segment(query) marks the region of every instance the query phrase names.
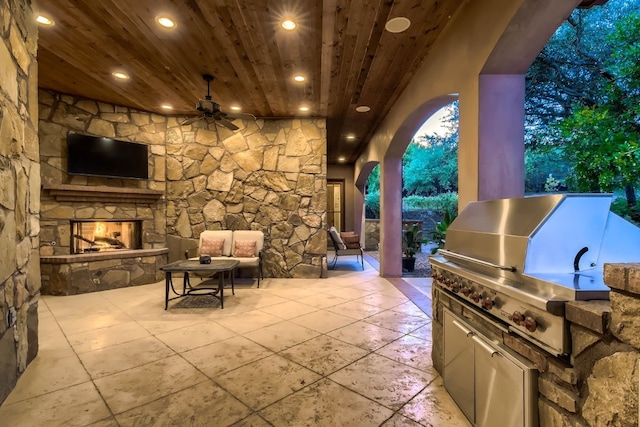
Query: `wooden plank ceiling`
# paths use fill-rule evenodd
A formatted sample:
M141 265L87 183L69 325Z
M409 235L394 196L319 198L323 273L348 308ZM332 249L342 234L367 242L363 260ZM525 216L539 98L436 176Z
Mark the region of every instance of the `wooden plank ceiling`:
M233 105L241 106L242 112L265 118L322 117L327 118L328 162L335 165L342 156L347 164L354 162L375 130L428 54L432 45L463 0L112 0L91 1L70 0L39 0L38 11L56 22L52 27L39 27L39 87L164 114L161 104L173 105L172 114L186 115L195 114L195 102L206 95L206 83L201 76L206 72L216 77L210 88L213 99L227 113ZM412 24L404 33L392 33L385 30L385 22L394 17L408 17ZM158 16L170 16L178 25L173 29L164 29L155 22ZM279 27L284 17L292 17L299 26L292 32ZM121 69L131 77L119 82L110 73ZM295 74L303 74L307 79L300 84L292 79ZM360 114L354 108L365 105L372 109ZM300 106L309 106L309 112L300 112Z

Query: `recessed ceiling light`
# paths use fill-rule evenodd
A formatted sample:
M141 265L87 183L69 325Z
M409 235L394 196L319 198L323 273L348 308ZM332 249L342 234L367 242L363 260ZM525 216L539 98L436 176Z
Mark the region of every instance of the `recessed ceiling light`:
M281 27L286 30L290 30L289 31L294 29L298 26L297 25L292 19L288 18L285 18L281 23Z
M120 71L116 71L112 73L112 76L116 78L116 79L125 80L129 79L129 76L125 73Z
M355 135L351 134L350 134L346 136L346 139L349 140L353 140L355 139Z
M54 21L47 17L43 15L38 15L36 19L36 21L40 24L47 26L52 26L55 24Z
M343 156L339 156L341 157L338 157L338 161L341 162L345 162L346 160L347 159Z
M358 112L365 113L363 112L368 112L372 109L368 106L362 105L357 107L354 109Z
M400 33L408 29L411 24L411 22L408 18L404 17L397 17L389 20L385 25L386 30L392 33Z
M305 112L309 111L309 107L306 106L302 106L298 109L301 111Z
M294 81L299 82L303 82L305 81L305 77L302 75L295 75L294 77Z
M165 104L161 105L161 108L167 110L171 110L174 108L170 105L168 104Z
M232 109L230 110L239 111L241 110L241 107L236 105L229 107Z
M160 16L156 18L156 22L163 27L168 28L173 28L177 25L176 24L173 20L167 17L163 16Z

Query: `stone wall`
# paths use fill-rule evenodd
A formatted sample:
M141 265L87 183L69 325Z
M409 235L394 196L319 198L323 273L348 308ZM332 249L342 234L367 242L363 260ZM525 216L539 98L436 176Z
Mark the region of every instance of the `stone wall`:
M38 331L37 304L40 287L40 274L38 258L38 245L40 198L40 172L38 152L37 65L36 61L37 41L37 31L29 2L0 2L0 9L2 40L0 44L0 129L0 241L0 404L4 401L15 385L18 378L38 352Z
M324 119L234 121L241 128L234 132L213 123L199 121L187 126L181 126L182 117L167 117L95 101L44 91L40 91L40 128L42 177L44 186L62 184L126 188L144 188L162 191L165 197L153 204L110 203L90 202L84 203L59 201L45 190L42 197L41 256L70 255L70 219L143 219L143 249L168 247L170 261L182 259L185 249L196 247L199 234L206 229L256 229L265 232L264 271L266 277L319 277L326 248L326 132ZM150 150L150 179L146 181L70 176L66 173L66 136L68 131L104 136L149 144Z
M40 121L39 126L41 172L43 186L65 184L93 187L105 186L109 187L158 190L164 194L166 190L165 169L165 139L167 118L163 116L90 100L39 90ZM70 220L142 220L142 249L166 248L166 208L164 197L153 201L113 201L103 202L84 197L84 201L59 201L46 190L42 192L41 207L41 221L40 252L42 256L69 255L71 242ZM66 138L69 131L143 143L149 145L149 180L118 179L68 175L66 159Z
M538 371L538 412L541 426L627 426L638 425L638 394L640 347L640 264L604 264L604 282L611 288L610 301L575 301L566 303L565 315L569 323L572 351L569 357L561 358L555 357L517 336L500 332L483 321L456 298L436 286L432 288L434 318L433 327L433 348L432 355L434 366L441 374L443 370L443 342L442 309L446 307L463 316L471 325L488 334L534 364Z
M240 129L234 132L204 121L199 121L189 126L180 126L177 119L170 119L167 134L167 215L170 256L179 257L183 249L197 246L197 240L201 232L208 229L250 229L261 230L265 233L264 270L266 277L320 277L323 258L326 254L326 131L324 119L235 121Z

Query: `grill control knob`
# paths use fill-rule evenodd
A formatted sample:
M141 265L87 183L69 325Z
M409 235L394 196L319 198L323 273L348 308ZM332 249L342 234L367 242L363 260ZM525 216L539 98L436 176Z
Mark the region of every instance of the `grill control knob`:
M460 290L460 284L456 281L454 281L451 288L454 291L452 292L458 293Z
M447 278L446 277L443 281L446 286L449 286L451 282L451 280Z
M483 299L483 303L482 304L485 309L490 310L494 305L494 301L488 296Z
M470 292L471 294L471 289L466 286L463 286L461 290L462 294L466 296L469 296Z
M527 316L524 321L524 325L527 330L534 333L537 328L537 323L532 317L528 316Z
M517 325L522 325L525 319L525 316L521 313L518 311L514 311L511 317L511 320Z
M470 297L474 302L478 303L480 300L480 294L476 291L474 291L471 295L471 297Z

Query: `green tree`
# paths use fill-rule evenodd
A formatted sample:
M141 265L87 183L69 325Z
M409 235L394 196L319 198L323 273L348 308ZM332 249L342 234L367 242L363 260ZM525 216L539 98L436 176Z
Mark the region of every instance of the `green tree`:
M421 135L414 138L406 150L403 160L403 185L404 195L432 196L448 192L457 192L458 168L457 160L458 152L458 103L454 102L448 107L447 112L441 123L444 130L444 134Z
M606 78L606 82L593 98L593 103L576 103L570 116L563 119L557 126L564 145L564 153L573 165L571 178L578 191L613 191L619 188L624 188L629 206L636 206L635 187L638 182L637 170L640 165L640 109L638 105L640 98L640 15L634 13L616 23L612 33L606 38L606 42L617 47L616 54L608 57L602 64L602 73Z

